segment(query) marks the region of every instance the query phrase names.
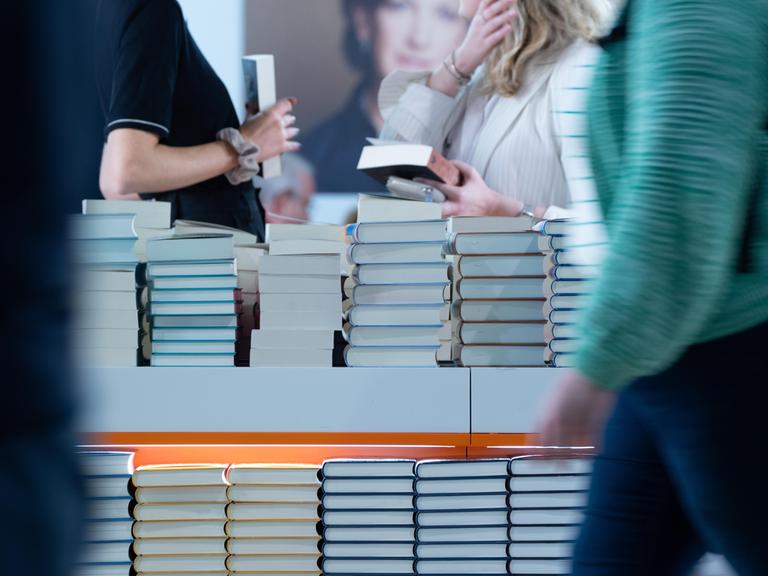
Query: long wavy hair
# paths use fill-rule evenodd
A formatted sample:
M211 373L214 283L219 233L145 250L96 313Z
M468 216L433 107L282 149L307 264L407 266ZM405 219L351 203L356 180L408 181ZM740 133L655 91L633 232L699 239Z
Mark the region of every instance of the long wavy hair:
M602 30L604 13L593 0L518 0L516 7L519 14L515 30L504 39L486 58L484 88L489 93L505 96L511 96L517 93L525 82L525 68L538 55L554 57L578 39L593 41Z

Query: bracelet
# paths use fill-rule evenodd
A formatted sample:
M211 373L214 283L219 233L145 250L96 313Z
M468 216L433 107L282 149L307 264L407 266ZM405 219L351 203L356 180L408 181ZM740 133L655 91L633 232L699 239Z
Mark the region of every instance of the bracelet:
M535 208L532 206L528 204L523 203L523 205L520 211L519 216L527 216L535 219Z
M464 86L471 80L471 76L463 73L458 69L455 63L455 49L450 55L450 56L443 61L443 65L449 73L457 82L460 86Z
M229 144L238 155L238 167L224 173L231 185L236 185L250 180L255 176L259 174L260 169L260 165L257 158L260 152L259 146L254 143L243 138L239 130L230 127L223 129L216 133L216 138Z

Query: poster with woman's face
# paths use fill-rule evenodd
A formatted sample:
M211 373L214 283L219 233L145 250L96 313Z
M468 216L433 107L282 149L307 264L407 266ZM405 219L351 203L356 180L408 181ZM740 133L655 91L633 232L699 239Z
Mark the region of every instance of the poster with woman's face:
M296 95L300 101L296 114L301 129L302 154L314 167L317 192L368 192L382 190L377 182L356 170L357 161L367 138L377 136L384 122L376 104L381 79L395 70L432 71L463 41L468 22L458 14L459 0L290 0L256 0L247 4L247 48L250 53L271 53L275 55L279 96Z

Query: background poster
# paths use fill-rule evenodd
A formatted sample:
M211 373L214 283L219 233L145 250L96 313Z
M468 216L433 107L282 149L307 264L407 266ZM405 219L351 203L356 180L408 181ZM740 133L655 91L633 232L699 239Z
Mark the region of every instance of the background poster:
M317 192L346 194L381 190L380 185L369 177L356 171L357 160L366 137L376 137L383 123L377 105L377 92L382 78L394 70L430 71L440 64L462 40L468 23L458 15L459 0L252 0L246 3L246 53L271 53L275 55L278 96L293 95L299 98L296 114L301 131L302 153L314 168Z

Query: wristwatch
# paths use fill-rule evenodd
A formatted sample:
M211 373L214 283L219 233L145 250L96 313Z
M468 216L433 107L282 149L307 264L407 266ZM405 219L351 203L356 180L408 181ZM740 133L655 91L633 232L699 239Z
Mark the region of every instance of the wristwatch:
M535 208L529 204L523 203L523 205L520 211L519 216L528 216L532 218L535 218Z

